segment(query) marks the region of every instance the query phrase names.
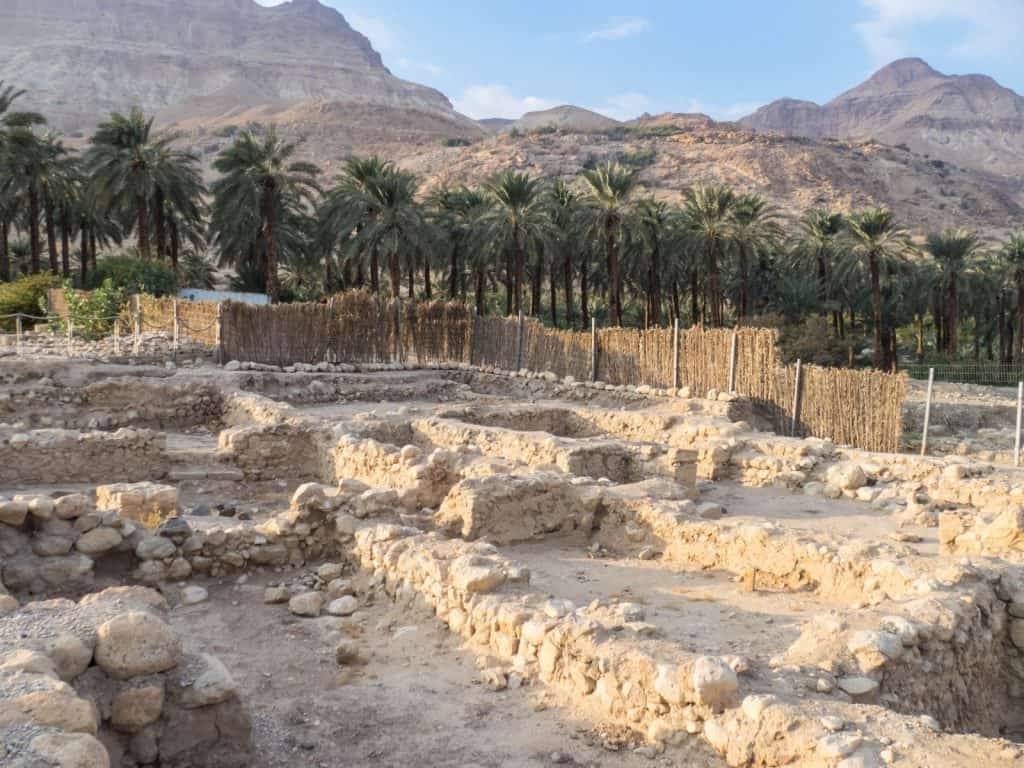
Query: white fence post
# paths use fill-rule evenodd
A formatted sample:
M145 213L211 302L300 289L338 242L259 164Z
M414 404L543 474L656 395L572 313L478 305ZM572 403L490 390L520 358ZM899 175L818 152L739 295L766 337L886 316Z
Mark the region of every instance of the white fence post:
M22 326L22 319L19 314L15 319L16 345L16 354L21 354L23 341L22 336L23 331Z
M215 323L215 362L218 366L223 364L222 314L223 306L223 302L219 301L217 305Z
M935 368L930 368L927 389L926 402L923 427L921 447L921 456L927 456L928 435L930 424L931 411L934 381L935 372Z
M1016 423L1015 448L1014 457L1015 466L1019 467L1021 463L1022 420L1024 420L1024 382L1019 382L1018 387L1018 393Z
M68 322L67 333L67 354L69 357L72 356L73 350L73 340L74 326L73 321L69 318Z
M119 318L115 318L113 325L114 351L115 356L120 356L120 322Z
M141 352L141 347L143 324L143 313L140 296L137 293L134 298L135 306L134 341L134 353L137 357Z

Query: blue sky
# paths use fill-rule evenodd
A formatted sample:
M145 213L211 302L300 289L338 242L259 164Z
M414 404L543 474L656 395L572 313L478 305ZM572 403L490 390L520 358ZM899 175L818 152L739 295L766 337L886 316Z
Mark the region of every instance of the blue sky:
M680 0L558 2L535 0L502 3L468 0L320 0L340 10L354 27L369 37L395 75L439 88L469 117L519 117L523 112L571 102L625 120L643 112L702 111L720 119L736 118L773 99L786 96L824 102L857 83L883 64L902 56L919 56L946 73L982 72L1024 93L1024 0ZM278 5L280 0L256 0L265 5Z

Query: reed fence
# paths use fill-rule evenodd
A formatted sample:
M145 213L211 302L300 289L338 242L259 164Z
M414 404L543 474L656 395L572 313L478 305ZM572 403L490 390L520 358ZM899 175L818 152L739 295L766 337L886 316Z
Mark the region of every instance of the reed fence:
M412 363L469 362L479 366L546 371L583 381L592 377L612 385L646 385L658 388L688 387L701 396L710 390L729 391L748 397L781 435L828 437L839 444L877 451L899 451L906 378L877 372L802 366L798 378L796 366L781 366L776 353L777 332L764 329L718 329L654 330L602 329L592 333L548 329L533 319L476 317L462 304L398 302L360 293L347 293L321 304L258 306L229 302L222 304L220 350L222 359L285 365L301 362ZM144 315L153 314L153 325L166 321L156 306L145 303Z

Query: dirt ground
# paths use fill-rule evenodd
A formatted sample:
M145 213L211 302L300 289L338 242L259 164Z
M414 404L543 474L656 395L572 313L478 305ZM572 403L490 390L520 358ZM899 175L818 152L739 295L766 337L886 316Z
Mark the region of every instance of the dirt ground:
M635 741L616 727L600 728L580 718L556 692L539 684L495 693L478 682L472 654L460 648L460 640L427 612L398 609L389 601L366 606L350 618L301 619L290 614L285 606L262 604L263 586L281 578L272 573L237 584L232 581L200 583L210 591L209 601L173 610L173 624L184 634L201 639L206 650L217 655L231 671L253 718L254 768L330 768L435 766L439 768L538 768L556 765L627 768L643 766L687 766L691 768L722 768L725 764L697 737L656 757L634 752ZM337 636L355 637L368 662L363 666L341 669L332 657Z

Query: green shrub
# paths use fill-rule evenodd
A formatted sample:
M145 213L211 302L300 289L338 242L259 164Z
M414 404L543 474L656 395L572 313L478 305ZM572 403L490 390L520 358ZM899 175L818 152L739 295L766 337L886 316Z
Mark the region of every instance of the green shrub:
M625 152L620 154L618 159L621 164L625 166L637 169L642 169L654 164L658 153L652 148L646 148L644 149L639 149L633 152Z
M463 147L471 146L472 143L469 139L461 137L457 137L453 138L446 138L443 142L443 146L450 148Z
M45 303L47 291L60 285L59 278L48 273L22 277L12 282L0 284L0 317L19 313L34 316L44 314L40 308ZM15 318L2 318L0 322L0 326L9 331L15 330ZM24 320L23 328L34 325L34 321Z
M75 291L69 281L64 284L64 295L68 308L68 316L75 334L88 340L94 340L102 338L110 331L120 311L125 298L125 291L119 287L115 287L111 279L107 278L101 285L91 292L83 292Z
M178 287L177 276L169 266L160 261L140 259L132 256L112 256L104 259L98 263L97 268L88 276L86 289L96 289L109 280L113 288L122 290L127 296L139 293L146 293L157 297L176 294Z

